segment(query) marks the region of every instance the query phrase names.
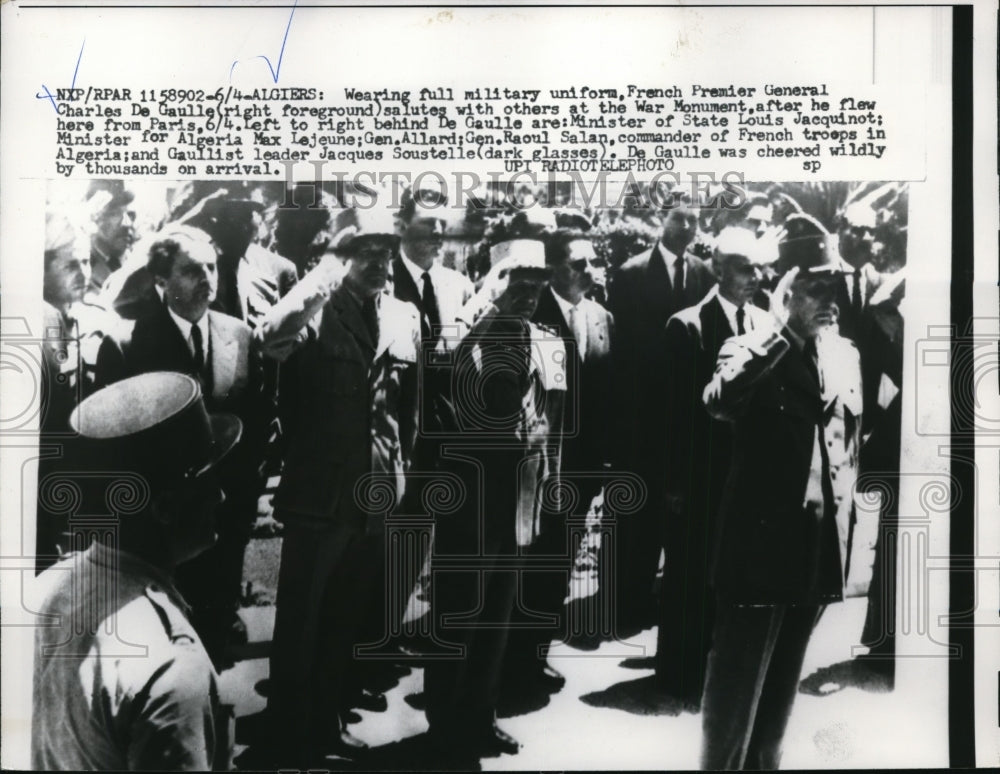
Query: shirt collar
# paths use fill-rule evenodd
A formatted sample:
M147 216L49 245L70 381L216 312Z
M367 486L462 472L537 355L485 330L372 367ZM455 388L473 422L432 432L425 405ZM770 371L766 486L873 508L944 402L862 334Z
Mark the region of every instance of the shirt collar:
M167 305L167 309L171 317L181 333L185 341L189 340L191 336L191 330L194 324L178 315ZM209 329L208 322L209 314L206 312L197 323L197 327L201 330L203 342L208 342Z
M425 271L408 257L401 246L399 252L403 264L412 277L422 296L423 291L422 278ZM433 278L435 271L436 263L433 263L427 271Z
M742 307L739 307L719 293L716 285L715 291L717 298L723 311L727 318L734 333L738 331L737 316L737 311L743 307L745 313L744 320L744 326L745 330L750 330L752 326L750 320L750 316L746 311L746 304Z
M551 293L554 297L565 318L569 320L570 310L579 309L580 303L574 305L569 301L561 296L560 294L550 287Z
M670 252L668 248L663 245L662 241L657 241L656 248L658 250L662 260L666 267L669 280L672 286L674 280L675 264L678 259L681 259L682 275L686 281L687 267L687 257L688 251L687 249L679 256Z

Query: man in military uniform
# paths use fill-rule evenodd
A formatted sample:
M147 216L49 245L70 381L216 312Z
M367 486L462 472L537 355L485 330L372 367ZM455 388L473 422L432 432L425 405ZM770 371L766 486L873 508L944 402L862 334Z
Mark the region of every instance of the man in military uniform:
M282 421L288 440L284 472L275 499L275 517L285 524L272 652L268 711L281 749L276 760L287 765L322 761L326 753L354 756L366 745L348 732L342 716L358 700L360 689L352 662L353 646L370 642L365 611L383 603L385 516L400 502L416 430L418 359L420 331L417 309L385 292L391 258L398 243L392 216L383 208L344 210L338 219L333 248L348 260L346 274L329 265L338 259L328 256L264 318L259 334L265 353L283 362ZM384 508L376 510L363 493L373 474L392 492Z
M861 369L855 344L836 333L836 292L842 278L823 241L813 240L794 251L794 263L772 294L771 310L776 322L728 340L720 349L714 376L704 390L703 399L712 417L733 423L733 454L721 504L718 542L712 577L717 598L716 617L703 697L702 767L706 769L776 769L780 762L782 740L797 691L807 646L821 606L842 599L847 566L862 407Z
M227 770L230 756L229 713L220 700L217 674L186 614L186 604L171 582L175 567L210 547L214 538L214 510L223 498L212 468L238 439L242 427L236 416L206 413L197 381L179 373L154 373L125 380L94 394L77 408L71 420L95 472L66 480L84 491L83 512L91 514L110 507L117 521L99 530L100 517L85 528L79 538L95 537L89 548L44 571L35 582L33 604L43 622L37 629L33 680L32 765L36 770ZM111 477L110 483L100 488L101 476Z
M495 725L495 717L510 618L517 595L519 579L519 548L530 546L539 533L539 489L547 474L548 424L545 411L547 390L565 388L564 362L566 353L558 336L548 337L530 322L549 277L541 241L518 238L491 247L492 264L503 267L505 288L473 326L457 352L453 382L454 438L443 445L444 464L464 481L465 499L455 510L435 515L435 546L432 558L432 609L434 641L462 647L454 657L433 659L424 670L427 713L432 743L444 754L478 755L517 752L520 744Z
M534 695L536 691L559 691L566 679L545 659L544 650L553 639L569 636L563 609L576 548L570 542L568 520L575 519L581 524L595 496L601 491L603 475L610 469L612 449L609 410L613 384L611 364L614 321L610 313L595 301L584 297L593 284L592 267L597 258L588 233L574 228L559 228L545 239L545 258L552 271L550 286L543 291L531 322L550 329L561 338L567 354L565 390L548 394L546 412L549 426L550 474L560 478L564 490L574 493L564 501L551 497L544 498L546 506L542 511L538 538L530 548L530 555L547 566L545 570L525 573L522 580L524 604L534 615L515 617L518 626L511 631L505 667L504 695L513 697ZM554 617L555 625L539 625L539 614Z

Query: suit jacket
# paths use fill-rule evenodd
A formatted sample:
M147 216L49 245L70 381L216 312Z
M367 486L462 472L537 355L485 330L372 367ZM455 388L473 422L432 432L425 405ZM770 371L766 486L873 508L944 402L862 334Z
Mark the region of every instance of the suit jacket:
M432 280L442 326L453 326L462 308L471 298L474 292L474 288L470 280L461 273L443 266L436 266L433 270ZM403 261L397 254L392 263L393 281L393 291L396 298L414 304L420 312L423 338L428 339L431 332L422 300L422 289L418 287ZM453 349L458 344L454 335L444 337L448 349Z
M611 436L613 403L612 398L613 378L612 349L614 338L614 317L593 300L583 299L577 308L584 318L587 331L586 348L582 358L570 325L550 288L543 293L532 321L555 330L564 341L568 357L566 367L566 391L554 392L546 404L552 443L560 442L554 473L587 474L573 478L582 495L580 506L585 509L601 484L601 473L610 464L613 444Z
M618 446L622 461L628 468L662 475L665 453L663 430L666 421L663 394L669 364L662 359L666 323L673 314L702 300L716 281L707 263L689 253L685 255L686 273L683 304L677 305L673 298L668 254L658 242L654 247L626 261L616 273L609 297L609 307L617 327L616 364L620 389L617 401L619 415Z
M716 370L704 393L705 404L714 417L733 422L733 456L720 510L718 549L713 574L715 587L724 600L739 604L821 604L842 599L853 510L852 493L856 479L862 397L859 356L853 343L835 334L825 337L818 347L822 390L790 332L763 328L723 343Z
M460 311L472 296L474 289L470 280L458 272L439 265L432 269L432 279L442 328L434 339L422 296L422 291L398 254L392 264L394 294L397 299L413 304L420 314L422 345L422 368L420 426L421 437L416 452L415 466L424 470L434 469L439 463L439 440L448 423L450 394L451 370L446 364L448 359L443 354L457 349L460 338L456 320ZM415 488L411 493L416 500L411 504L414 509L422 508L418 501L420 494Z
M725 480L731 453L731 425L712 419L703 405L702 393L714 374L718 353L725 341L736 335L719 300L718 287L714 287L701 302L677 313L667 322L664 359L669 365L665 398L667 421L665 428L668 456L665 469L668 494L690 503L691 497L698 498L700 506L708 506L707 516L712 516ZM749 303L745 305L749 330L773 326L771 314Z
M856 312L852 302L849 288L853 287L853 269L845 262L843 280L838 288L837 301L839 312L839 327L841 335L858 343L858 339L864 336L865 318L871 299L889 275L878 272L870 262L861 266L862 282L862 296L860 308L860 314Z
M337 526L361 532L379 528L378 518L394 508L404 494L404 474L409 466L417 418L418 355L420 343L419 317L416 308L385 293L380 296L378 341L374 342L362 317L361 306L344 284L334 290L306 327L296 349L282 368L282 425L288 441L283 475L274 502L286 515L317 526ZM391 491L386 507L377 506L375 493L355 491L360 480L371 473L382 474Z
M207 356L210 377L203 386L206 407L209 412L225 412L235 414L244 423L240 444L226 458L220 472L228 499L235 497L255 500L260 491L260 477L257 469L261 463L269 425L275 411L273 399L264 386L262 362L252 343L252 332L244 323L218 312L209 311L209 336ZM147 315L135 321L123 321L119 328L104 338L97 357L97 386L101 387L128 377L154 371L175 371L198 377L188 345L165 305L161 303Z

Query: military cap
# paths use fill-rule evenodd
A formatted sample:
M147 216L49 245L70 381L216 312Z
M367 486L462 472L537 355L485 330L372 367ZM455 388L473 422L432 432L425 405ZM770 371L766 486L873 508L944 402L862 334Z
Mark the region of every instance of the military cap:
M515 270L524 269L548 272L543 242L533 239L515 239L498 243L490 248L491 263L501 277Z
M242 431L241 421L235 415L207 413L199 383L190 376L172 372L150 372L116 382L94 393L79 404L70 417L70 426L78 432L89 462L104 469L136 472L161 485L175 483L202 475L220 460L238 441Z
M843 268L833 260L828 249L831 235L817 219L807 214L798 213L789 216L784 223L785 233L778 246L779 250L778 268L782 273L793 268L814 273L821 272L840 272Z
M398 245L399 238L393 214L383 206L377 205L369 208L356 207L342 210L337 214L333 230L335 235L331 244L331 250L343 254L352 252L364 238L379 238Z

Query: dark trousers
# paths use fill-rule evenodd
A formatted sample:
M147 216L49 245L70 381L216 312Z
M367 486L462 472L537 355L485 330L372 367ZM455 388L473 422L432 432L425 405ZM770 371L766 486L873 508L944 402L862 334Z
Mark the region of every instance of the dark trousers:
M614 591L612 597L616 624L624 629L651 624L656 618L655 600L653 591L663 542L663 526L662 467L656 470L636 468L636 472L643 478L647 488L646 500L635 512L617 515L611 550L602 552L602 560L611 560L610 577Z
M755 607L733 605L719 599L702 707L703 734L701 764L704 770L776 769L780 762L782 741L798 688L805 652L820 609L816 606L795 606L779 605Z
M868 595L868 605L861 640L862 644L867 645L872 656L884 659L886 668L892 670L894 663L896 634L895 629L896 585L896 560L898 548L898 515L884 506L880 511L871 580ZM898 484L888 499L894 506L898 499Z
M383 571L379 536L368 536L344 528L308 528L283 514L275 514L285 524L276 604L277 608L271 653L268 710L276 740L301 762L320 752L340 728L340 714L349 707L358 687L357 671L354 667L354 648L370 641L365 612L379 599Z
M565 516L548 516L542 518L542 528L538 536L525 553L530 564L521 572L518 597L511 616L511 626L505 663L505 683L515 688L541 673L547 662L546 647L555 639L564 640L568 635L564 603L575 556L575 546L570 546Z
M227 499L216 512L217 541L211 548L189 561L182 564L176 569L176 586L192 609L192 622L214 662L219 663L229 638L242 595L243 563L257 509L256 497L238 496L227 491Z
M697 703L701 698L714 621L715 595L709 588L708 571L712 551L711 532L712 516L702 511L699 516L690 505L681 511L668 513L665 542L665 564L660 599L656 663L656 676L659 687L677 698Z
M444 735L479 734L492 728L498 699L511 613L517 592L518 570L514 563L501 567L500 562L517 556L514 546L507 546L503 553L488 548L481 554L468 550L476 544L443 519L436 524L434 552L432 556L431 601L432 635L439 649L449 648L453 654L443 653L428 662L424 674L427 719L432 733ZM461 567L445 566L450 560L460 563Z

